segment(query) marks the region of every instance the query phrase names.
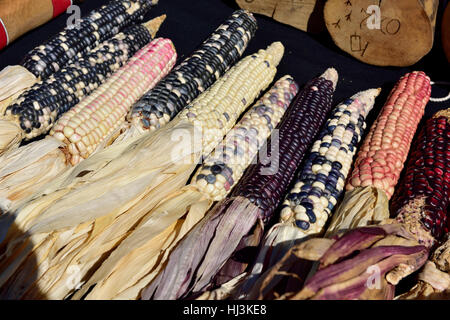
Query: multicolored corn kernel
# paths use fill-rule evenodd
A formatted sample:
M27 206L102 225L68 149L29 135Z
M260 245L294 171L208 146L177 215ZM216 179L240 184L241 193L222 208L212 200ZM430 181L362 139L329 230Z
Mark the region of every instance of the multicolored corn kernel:
M242 9L234 13L206 39L198 49L182 62L154 88L144 95L133 107L128 117L129 121L147 130L156 130L170 121L188 104L192 102L196 97L207 89L235 63L239 60L257 29L256 21L252 14Z
M396 191L391 202L391 212L401 222L414 212L418 213L423 226L438 240L449 231L447 222L449 209L450 195L450 109L446 109L446 114L440 113L428 120L413 145L413 149L410 154L405 174L399 184L400 186Z
M279 80L275 84L261 99L244 114L242 118L225 137L225 138L206 159L203 164L197 172L193 179L194 184L198 189L207 194L215 201L223 199L230 191L235 184L241 177L244 171L254 158L264 142L278 124L298 90L298 86L291 76L285 76Z
M247 198L261 209L262 214L260 218L267 222L282 200L284 194L304 156L331 108L332 99L338 76L336 70L330 69L322 75L312 80L298 93L278 127L279 131L279 139L275 140L269 139L266 146L268 159L276 158L276 163L266 163L261 161L249 167L232 193L233 197L241 196Z
M352 190L357 187L373 186L384 191L390 200L393 193L409 151L410 146L418 125L424 113L425 107L429 100L431 89L429 76L422 72L412 72L402 77L394 88L367 136L359 152L355 163L355 167L346 186L346 190Z
M84 17L73 27L66 27L60 32L45 43L31 50L22 60L21 65L42 80L46 79L51 75L59 71L66 65L83 56L102 42L120 32L121 29L139 21L149 10L151 6L157 3L157 0L111 0L100 8L92 11L85 17Z
M178 115L180 119L186 120L192 123L201 134L202 141L202 154L206 156L221 142L226 133L230 131L243 111L257 98L261 91L265 90L271 83L277 71L276 67L280 61L284 53L284 46L279 42L274 42L265 50L260 50L256 53L241 60L212 86L190 104Z
M67 112L63 114L49 133L66 144L65 148L70 164L75 165L93 153L103 140L118 130L125 121L125 118L133 103L170 71L176 60L176 53L172 42L168 39L159 38L154 40L136 53L125 66L120 69L92 94Z
M307 234L314 234L322 231L326 222L338 200L343 192L347 175L350 170L353 158L366 126L365 119L367 115L373 107L380 90L376 89L371 89L359 93L337 106L332 113L313 146L296 183L283 202L281 214L281 221L285 222L294 219L297 227L301 229Z
M59 117L100 86L112 73L116 71L141 48L152 40L149 30L143 25L136 25L129 28L104 42L96 48L74 63L57 72L45 80L37 83L19 96L15 102L6 109L5 114L6 118L18 122L27 140L48 132Z

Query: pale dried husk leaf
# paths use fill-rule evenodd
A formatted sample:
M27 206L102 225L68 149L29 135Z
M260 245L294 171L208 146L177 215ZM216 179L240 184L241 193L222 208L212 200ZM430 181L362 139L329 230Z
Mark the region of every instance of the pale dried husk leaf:
M4 211L9 211L14 212L25 200L36 192L42 187L60 174L68 168L64 154L59 148L64 144L53 137L47 137L46 139L34 142L3 154L0 158L0 162L2 166L0 170L0 197L2 203L7 200L10 205L0 208Z
M23 136L23 132L17 123L7 120L0 119L0 154L4 153L4 152L18 148L22 140Z
M202 219L213 202L206 200L200 192L190 187L186 187L162 201L161 205L152 210L101 266L87 284L92 284L100 278L101 286L96 286L87 297L87 299L100 299L113 298L124 291L130 291L131 286L133 292L137 293L155 277L165 262L171 250L192 228L197 223ZM170 241L154 241L161 233L166 234L175 222L176 226L169 234ZM143 265L143 261L154 261L154 263ZM129 282L129 278L140 279ZM138 280L145 278L146 282ZM160 259L155 259L158 255Z
M29 88L39 80L30 72L25 68L16 64L15 66L8 66L3 69L0 73L0 102L4 101L12 96L16 96L24 91ZM3 115L3 108L1 111Z
M334 214L333 215L329 226L325 235L328 239L339 232L378 223L389 218L389 201L385 192L372 186L367 187L359 187L351 191L346 191L344 198Z

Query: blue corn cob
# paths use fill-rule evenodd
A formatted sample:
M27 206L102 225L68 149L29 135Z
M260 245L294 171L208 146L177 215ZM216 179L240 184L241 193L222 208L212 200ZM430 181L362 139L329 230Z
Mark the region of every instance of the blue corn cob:
M321 233L326 222L344 189L345 181L351 167L352 161L366 125L365 118L374 105L375 98L379 93L379 89L371 89L359 93L337 106L313 146L310 154L294 186L287 196L282 206L281 217L282 222L293 222L305 235Z

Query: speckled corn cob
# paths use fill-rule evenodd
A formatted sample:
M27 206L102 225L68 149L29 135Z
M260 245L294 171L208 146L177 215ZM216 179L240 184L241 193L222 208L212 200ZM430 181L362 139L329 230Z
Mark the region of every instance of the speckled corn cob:
M66 65L75 59L80 58L89 51L93 49L103 41L113 36L125 27L142 19L151 6L157 3L157 0L113 0L98 9L92 11L85 17L80 20L78 25L73 28L67 27L44 44L37 47L30 51L22 60L21 65L40 79L45 79L54 73L60 70Z
M373 186L386 192L388 199L392 196L401 172L417 127L422 117L431 92L430 79L422 72L413 72L402 77L393 90L389 98L367 136L362 146L355 163L355 166L345 190L352 190L359 187Z
M307 234L313 234L321 232L326 222L344 189L345 180L350 169L353 158L366 126L365 119L367 115L373 107L375 99L379 92L376 88L359 93L337 106L314 144L295 185L286 198L282 207L281 220L285 222L295 218L295 224Z
M279 42L274 42L265 50L260 50L256 53L243 59L221 78L206 92L200 96L190 104L179 114L179 118L191 122L199 130L201 130L202 138L202 155L208 155L234 125L242 112L254 101L261 91L268 87L272 81L276 73L276 68L284 53L284 46Z
M450 195L450 109L438 113L428 120L417 139L413 144L413 149L410 155L406 168L406 172L399 184L400 186L396 191L391 202L391 215L397 216L397 220L401 222L411 221L414 216L418 218L424 227L429 231L436 240L440 240L442 236L449 231L448 227Z
M169 39L157 38L142 49L125 65L92 94L67 112L57 121L49 134L66 143L66 154L70 163L74 165L85 159L94 152L104 139L116 131L125 121L125 117L133 103L170 71L176 60L175 48Z
M257 29L256 21L252 14L243 10L237 11L213 32L208 39L204 41L200 47L180 64L153 89L144 95L133 107L128 118L130 122L145 130L156 130L170 121L188 104L192 102L196 97L207 89L235 63L239 60Z
M330 68L322 75L310 81L301 89L281 123L279 129L279 141L269 141L278 145L278 170L267 175L263 169L266 165L261 162L250 167L246 172L239 184L233 192L234 197L241 196L248 199L262 210L261 218L267 223L282 199L284 193L291 181L306 152L309 148L323 123L331 107L334 91L338 76L336 70ZM267 148L267 157L272 159L272 149L276 149L270 143Z
M226 136L223 142L217 146L211 155L207 157L202 166L197 172L193 179L193 183L198 189L207 194L214 200L218 201L224 198L234 185L241 177L245 169L253 159L263 143L277 125L289 105L289 103L295 95L298 88L291 76L285 76L276 82L274 86L251 108Z
M28 90L21 94L14 104L10 105L5 112L5 118L19 124L23 134L27 140L48 132L59 117L81 101L84 97L88 95L107 79L110 75L121 67L127 60L152 39L152 35L150 30L152 21L145 25L136 25L129 28L106 41L77 61L54 74L49 78L34 85Z

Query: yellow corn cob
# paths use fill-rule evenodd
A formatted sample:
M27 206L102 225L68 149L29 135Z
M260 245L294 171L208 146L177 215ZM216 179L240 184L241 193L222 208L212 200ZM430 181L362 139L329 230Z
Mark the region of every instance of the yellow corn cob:
M75 288L67 288L66 282L73 267L77 267L82 277L90 272L104 259L104 254L118 246L129 231L163 199L186 184L200 158L207 155L231 128L241 113L273 79L284 49L280 43L274 43L269 48L243 60L235 66L218 82L190 105L189 111L195 111L194 116L184 112L163 128L143 136L116 144L93 155L34 195L33 199L20 208L16 222L19 229L28 231L27 235L17 237L13 231L7 236L8 242L0 249L3 253L0 264L0 284L9 287L8 296L36 298L44 294L49 298L63 298ZM146 223L146 229L156 236L175 223L180 217L180 212L156 216ZM37 278L33 284L18 280L32 255L42 257L35 271ZM180 133L192 138L197 130L209 136L202 141L187 139L179 142ZM219 113L214 110L223 110L229 117ZM219 92L227 94L215 99ZM204 110L200 107L202 102Z

